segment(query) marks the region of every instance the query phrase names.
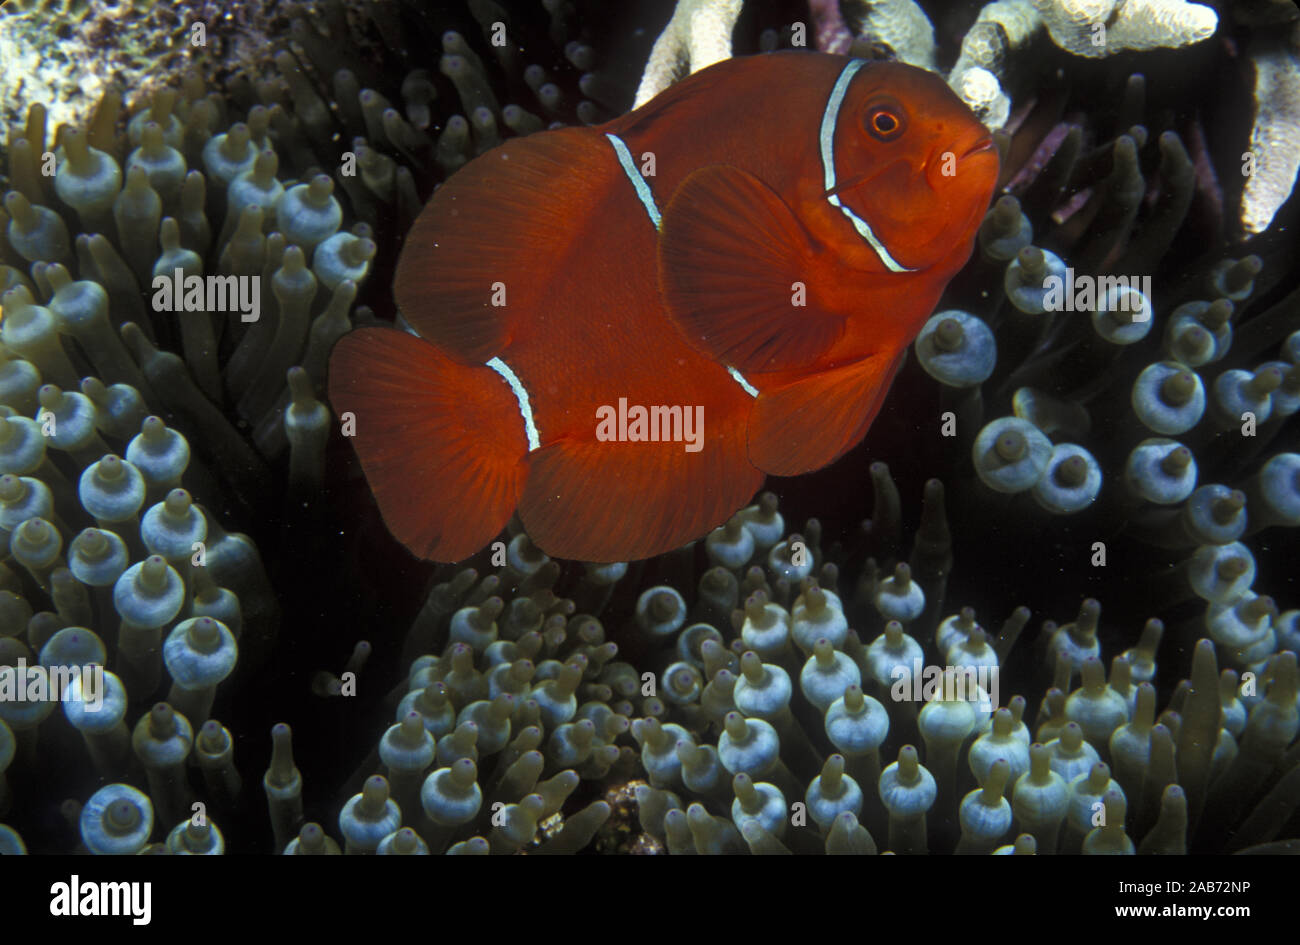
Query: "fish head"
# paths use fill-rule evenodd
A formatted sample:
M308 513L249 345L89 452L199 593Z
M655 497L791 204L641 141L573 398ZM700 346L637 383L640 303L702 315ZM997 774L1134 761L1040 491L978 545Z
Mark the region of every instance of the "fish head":
M955 272L968 258L974 236L992 197L1000 163L990 133L937 74L896 62L872 62L862 68L847 87L835 121L833 137L833 169L826 174L826 194L870 230L869 236L855 220L859 233L870 242L885 268L892 271L944 269Z

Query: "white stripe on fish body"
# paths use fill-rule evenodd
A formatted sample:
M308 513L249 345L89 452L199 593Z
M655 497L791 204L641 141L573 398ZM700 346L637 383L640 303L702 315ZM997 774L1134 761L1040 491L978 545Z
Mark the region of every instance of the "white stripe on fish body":
M836 185L836 175L834 163L834 135L839 112L851 81L858 71L866 64L866 60L854 59L845 66L836 82L828 99L819 132L819 145L823 168L824 191L832 191ZM847 207L842 204L837 194L831 194L828 201L848 218L858 233L869 244L885 266L891 271L899 273L916 271L898 263L874 233L868 223Z
M751 385L738 369L729 365L727 369L732 378L753 398L758 397L759 391Z
M661 215L649 186L636 167L631 154L625 143L616 135L608 133L604 136L609 140L627 177L632 184L638 198L642 204L656 230L661 229Z
M540 447L540 441L532 410L528 392L515 372L500 357L496 357L487 362L485 366L499 374L509 385L517 400L521 416L524 422L530 453Z

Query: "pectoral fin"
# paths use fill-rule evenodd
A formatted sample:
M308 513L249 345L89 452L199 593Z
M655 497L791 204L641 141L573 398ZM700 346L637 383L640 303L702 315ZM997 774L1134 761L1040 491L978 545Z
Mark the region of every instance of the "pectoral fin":
M816 307L817 280L830 278L830 269L818 258L804 228L778 194L753 175L727 165L709 165L690 174L673 195L664 213L659 245L660 285L669 313L692 345L725 365L750 373L790 370L810 365L830 349L843 330L843 317Z

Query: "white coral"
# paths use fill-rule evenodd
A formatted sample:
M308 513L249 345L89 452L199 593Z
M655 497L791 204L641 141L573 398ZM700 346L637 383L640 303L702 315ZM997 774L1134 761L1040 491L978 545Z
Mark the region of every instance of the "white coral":
M997 0L982 8L975 22L965 35L958 59L948 77L949 85L988 127L996 129L1005 124L1010 114L1011 100L1000 85L1010 56L1033 37L1043 24L1031 0Z
M732 53L731 35L744 0L678 0L672 18L655 43L634 100L633 108L640 107L676 81L717 62L730 58Z
M1009 59L1045 26L1053 42L1063 50L1082 57L1098 58L1124 51L1183 46L1209 38L1217 28L1218 16L1211 8L1184 0L997 0L984 6L963 40L960 55L948 78L949 84L990 128L1000 127L1010 115L1010 99L1000 85L1006 77Z
M990 128L999 128L1006 124L1009 117L1011 102L992 73L982 67L973 67L963 73L954 89L980 121Z
M1245 233L1252 235L1266 230L1277 211L1292 193L1300 166L1300 52L1293 46L1251 53L1250 59L1255 69L1255 115L1250 144L1254 159L1253 173L1248 175L1242 197L1240 220Z
M1092 58L1100 58L1122 51L1142 51L1160 48L1178 48L1208 39L1217 29L1218 15L1211 7L1185 0L1034 0L1034 4L1056 46L1076 55Z
M899 61L935 72L935 44L933 26L923 10L914 0L856 0L848 7L857 9L861 19L857 26L857 38L871 42L878 42L888 47Z

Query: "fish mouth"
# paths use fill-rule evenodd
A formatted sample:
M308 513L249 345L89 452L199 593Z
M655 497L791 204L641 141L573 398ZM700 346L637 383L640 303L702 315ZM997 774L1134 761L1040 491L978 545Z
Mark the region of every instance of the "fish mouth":
M854 190L868 183L888 170L896 163L908 163L900 159L886 163L879 167L840 182L834 187L823 192L822 199L828 199ZM959 156L959 162L979 154L990 152L996 152L992 135L985 135L978 141ZM921 167L922 173L930 162L928 161Z
M974 155L994 150L994 143L991 135L982 137L977 143L960 155L959 160L963 160Z

